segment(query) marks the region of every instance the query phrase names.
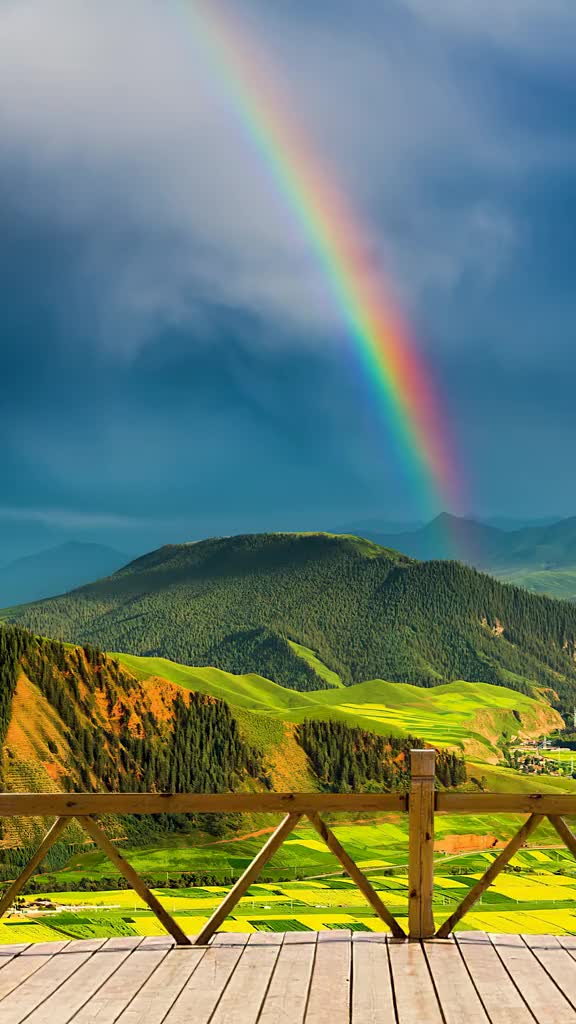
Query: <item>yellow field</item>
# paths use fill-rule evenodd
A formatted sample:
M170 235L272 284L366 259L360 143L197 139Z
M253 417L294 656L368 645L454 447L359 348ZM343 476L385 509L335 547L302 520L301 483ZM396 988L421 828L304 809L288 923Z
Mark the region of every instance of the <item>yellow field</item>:
M239 932L301 930L321 930L350 927L355 930L380 931L387 929L370 911L357 887L340 877L327 876L323 879L254 885L239 903L232 917L225 922L222 930ZM501 874L459 926L464 929L494 932L576 934L576 878L556 874L541 868ZM61 939L119 935L161 935L162 926L131 890L47 894L56 909L44 915L13 914L0 923L0 943L39 942ZM161 901L188 935L199 932L227 890L220 885L191 890L155 890ZM463 876L437 874L435 884L435 913L437 926L443 921L482 873L477 871ZM407 914L408 890L406 874L385 875L375 872L370 875L384 901L403 923ZM27 895L25 903L30 904L35 898ZM536 857L536 864L546 862Z

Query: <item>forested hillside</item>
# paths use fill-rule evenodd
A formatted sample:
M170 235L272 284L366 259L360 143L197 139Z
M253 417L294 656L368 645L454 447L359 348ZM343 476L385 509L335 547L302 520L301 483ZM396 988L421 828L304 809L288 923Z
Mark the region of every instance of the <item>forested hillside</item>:
M297 728L297 736L309 757L322 788L334 792L378 791L408 789L410 784L409 769L409 750L421 747L421 741L414 736L376 735L363 729L348 726L336 721L321 721L307 719ZM466 781L467 777L464 759L453 752L440 751L436 758L436 774L438 782L447 787L460 785Z
M163 680L154 687L144 686L115 661L93 648L68 647L56 641L37 638L21 629L0 626L0 739L4 787L10 789L27 788L32 789L185 792L218 792L237 788L249 779L266 785L262 752L244 742L228 705L207 695L190 692Z
M36 637L20 627L0 626L0 791L91 791L214 792L235 790L352 788L388 791L405 787L409 744L423 746L422 738L378 735L340 723L306 723L300 726L235 707L207 692L199 692L158 676L140 680L114 658L92 647L78 647ZM47 825L39 819L8 819L0 836L0 880L24 862ZM111 820L111 827L134 846L168 830L189 830L194 821L188 815L163 815L152 818L125 817ZM66 860L82 837L77 825L71 822L64 840L53 847L48 861L53 867ZM195 817L196 825L218 834L241 823L237 816L203 816ZM452 754L439 753L439 764Z
M190 665L213 665L235 673L256 672L287 687L317 690L328 684L286 642L292 639L312 651L347 684L377 677L428 686L457 679L491 682L529 692L534 683L559 693L561 709L572 709L576 696L576 606L527 593L455 562L414 562L403 555L356 538L318 534L246 535L162 548L138 560L112 576L64 596L11 610L5 617L44 635L130 653L162 656Z

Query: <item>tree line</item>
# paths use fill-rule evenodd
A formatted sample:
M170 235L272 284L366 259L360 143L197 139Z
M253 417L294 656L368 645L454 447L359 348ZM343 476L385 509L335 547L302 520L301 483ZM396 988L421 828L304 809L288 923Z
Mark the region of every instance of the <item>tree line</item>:
M414 736L379 735L336 721L310 719L297 726L296 736L309 758L315 773L323 789L332 792L380 791L384 792L407 791L410 783L409 755L411 749L424 747L424 741ZM458 786L466 782L467 777L464 759L453 751L439 750L436 755L436 778L438 783L446 788Z

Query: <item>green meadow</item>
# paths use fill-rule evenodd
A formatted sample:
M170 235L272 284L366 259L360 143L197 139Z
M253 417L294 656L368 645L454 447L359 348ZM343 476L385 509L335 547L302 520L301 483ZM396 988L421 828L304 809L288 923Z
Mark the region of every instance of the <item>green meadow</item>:
M554 598L574 601L576 597L576 567L562 569L540 570L521 569L510 572L500 572L496 574L502 579L536 593L546 595Z
M121 653L113 655L140 680L162 677L189 689L207 693L225 700L232 706L271 718L297 723L307 718L334 719L381 734L416 735L435 745L459 747L471 752L475 748L476 756L495 760L501 756L496 741L506 732L510 735L518 730L518 717L535 729L545 706L521 693L490 684L459 681L431 688L374 680L342 688L334 682L331 689L307 692L296 692L255 674L236 675L211 667L187 667L162 658L149 658ZM316 657L309 650L307 657Z
M288 644L297 655L305 660L316 673L321 678L332 686L337 687L343 687L344 685L340 677L337 673L328 668L320 659L314 651L292 640L288 640Z

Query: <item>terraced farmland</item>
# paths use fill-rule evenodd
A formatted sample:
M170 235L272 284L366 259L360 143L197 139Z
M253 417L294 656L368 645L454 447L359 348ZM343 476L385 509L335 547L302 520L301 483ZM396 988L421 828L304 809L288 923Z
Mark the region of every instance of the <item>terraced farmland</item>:
M557 875L552 872L568 864L560 850L523 850L512 862L516 870L502 874L460 926L464 928L503 932L554 933L576 933L576 878ZM264 931L352 929L358 931L377 931L386 930L350 880L340 875L323 878L253 885L224 926L224 930L245 932ZM51 910L37 917L32 907L34 897L26 897L23 909L0 924L0 942L32 942L63 938L82 938L161 934L161 925L133 892L124 890L111 892L53 893L44 897L52 902ZM436 919L439 924L463 897L496 854L482 853L452 861L451 870L459 873L448 873L448 862L439 862L434 901ZM227 890L225 886L208 886L186 890L160 889L155 892L188 935L197 933ZM407 920L408 882L404 870L386 874L367 870L373 885L402 924Z

